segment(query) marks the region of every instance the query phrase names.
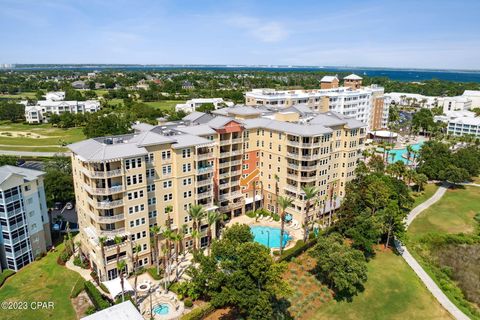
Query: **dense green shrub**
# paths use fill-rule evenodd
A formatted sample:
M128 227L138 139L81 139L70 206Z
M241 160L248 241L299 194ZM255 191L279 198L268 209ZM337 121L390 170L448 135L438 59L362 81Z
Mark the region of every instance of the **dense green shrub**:
M82 278L77 281L72 289L70 296L70 298L76 298L85 288L85 284L83 278Z
M185 307L190 308L193 306L193 303L191 299L187 298L184 300L184 303Z
M316 242L315 240L311 240L306 243L303 242L303 240L298 240L294 246L294 247L287 249L282 252L282 256L279 259L279 261L289 261L294 258L298 256L313 246ZM279 255L279 251L275 251L274 253L275 255Z
M216 309L209 303L207 303L203 305L194 309L189 313L183 316L182 316L181 320L200 320L202 319L214 311Z
M163 271L164 270L160 269L160 275L157 275L157 272L156 267L152 267L148 269L147 270L147 271L154 280L161 280L163 277Z
M256 213L252 210L250 210L246 212L246 215L251 218L255 218L256 217Z
M110 307L110 303L106 300L92 282L88 281L87 280L84 284L85 290L96 309L97 310L101 310Z
M0 273L0 288L6 280L6 279L15 274L15 271L8 269L7 269Z
M71 255L71 253L67 250L63 250L60 254L57 260L57 263L61 265L65 265L66 262L70 259Z
M74 265L80 267L84 269L88 269L89 267L89 265L87 261L85 260L82 261L82 260L78 254L77 256L75 256L73 261Z

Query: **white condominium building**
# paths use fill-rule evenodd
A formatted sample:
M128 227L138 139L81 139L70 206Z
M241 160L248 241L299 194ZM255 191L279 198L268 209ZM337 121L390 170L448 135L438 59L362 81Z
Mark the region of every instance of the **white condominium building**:
M323 89L301 90L284 90L278 91L274 89L255 89L245 94L246 100L246 105L251 106L259 105L276 107L280 109L289 107L299 104L305 104L314 111L324 112L333 111L348 117L352 117L368 125L367 129L372 131L377 129L386 128L388 120L388 108L384 103L384 88L373 85L368 87L361 87L362 78L356 75L351 75L344 78L344 87L337 87L338 81L337 77L326 77L322 78L321 85Z
M480 117L468 116L464 117L459 117L448 120L447 132L452 135L459 136L466 135L470 135L480 137Z
M220 107L225 106L233 106L233 103L228 101L224 101L223 98L197 98L195 99L187 100L186 102L181 104L177 104L175 108L176 111L183 111L188 113L196 111L196 109L204 104L213 104L216 110Z
M0 260L2 269L11 269L17 271L24 266L33 261L35 257L41 253L46 251L51 244L51 239L48 214L44 189L43 178L44 172L12 166L2 166L0 169L0 225L2 236L0 239Z
M28 105L27 101L20 102L25 105L25 118L28 123L47 123L51 114L55 114L59 115L66 112L69 112L74 114L79 113L84 113L97 112L101 108L99 100L75 101L64 101L65 96L65 92L50 92L46 94L46 100L40 100L34 105Z

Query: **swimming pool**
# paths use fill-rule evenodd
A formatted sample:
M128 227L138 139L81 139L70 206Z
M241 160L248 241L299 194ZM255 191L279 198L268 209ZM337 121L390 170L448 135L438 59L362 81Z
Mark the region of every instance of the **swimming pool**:
M250 229L254 236L254 241L263 245L270 248L280 248L280 228L271 227L265 226L251 226ZM292 239L286 230L283 236L282 246L285 247L288 242Z
M406 148L402 148L404 149L393 149L389 151L388 160L389 163L394 163L398 161L399 161L403 162L407 164L407 159L403 157L403 155L407 156L407 152ZM418 142L420 143L413 144L411 145L413 150L416 151L420 150L421 146L422 146L423 142ZM393 162L392 159L392 154L396 155L393 158ZM382 150L381 147L380 150Z
M159 304L154 307L153 308L153 314L162 315L167 315L169 312L169 305L164 303L160 303L162 304Z

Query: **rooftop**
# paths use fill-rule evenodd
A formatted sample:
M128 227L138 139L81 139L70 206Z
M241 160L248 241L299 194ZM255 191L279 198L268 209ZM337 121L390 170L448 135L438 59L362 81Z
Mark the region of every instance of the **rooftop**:
M45 174L45 172L41 171L8 165L5 165L0 167L0 183L2 183L11 176L14 175L19 175L23 177L25 181L32 181Z
M82 318L82 320L107 320L111 319L120 320L144 320L143 316L139 312L132 303L131 301L126 301L119 304L114 305L108 308L104 309L86 317Z
M345 77L344 76L344 80L362 80L363 78L355 74L351 74Z

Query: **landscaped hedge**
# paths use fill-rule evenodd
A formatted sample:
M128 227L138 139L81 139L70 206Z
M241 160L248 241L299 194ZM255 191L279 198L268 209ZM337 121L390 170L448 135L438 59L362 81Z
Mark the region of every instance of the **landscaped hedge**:
M0 288L6 280L6 279L15 274L15 271L8 269L7 269L0 273Z
M85 284L83 279L79 279L75 284L71 292L70 297L71 298L76 298L80 293L81 292L85 289Z
M205 304L192 310L192 311L185 315L181 317L181 320L201 320L208 315L214 311L216 309L209 303L205 303Z
M303 240L298 240L295 245L291 248L283 251L282 255L279 259L279 261L289 261L293 258L298 256L313 246L316 242L315 240L310 240L305 243L304 244ZM279 255L279 250L273 253Z
M154 280L161 280L163 276L163 271L164 270L160 269L160 275L158 276L157 274L156 267L150 267L152 268L148 268L147 271Z
M100 310L110 307L110 305L109 301L104 298L100 292L91 281L86 281L84 284L86 293L87 293L91 300L97 311Z

